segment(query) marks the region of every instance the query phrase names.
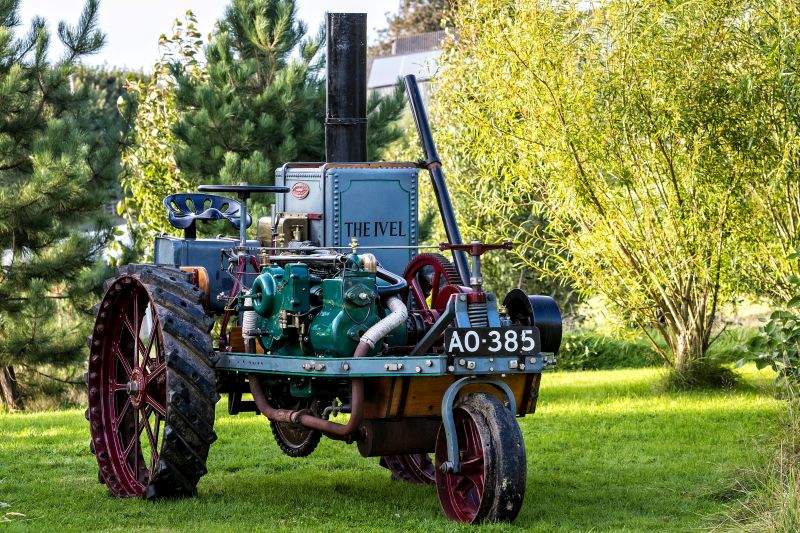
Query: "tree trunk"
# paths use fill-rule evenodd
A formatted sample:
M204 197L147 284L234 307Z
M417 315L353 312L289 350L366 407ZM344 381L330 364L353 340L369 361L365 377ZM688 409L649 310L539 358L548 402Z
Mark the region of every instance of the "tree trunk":
M19 394L19 390L13 366L0 367L0 398L7 406L10 411L23 409L23 404Z
M677 373L682 373L689 369L692 363L704 357L706 349L705 340L701 334L699 334L695 328L690 327L685 329L681 328L677 331L675 347L673 347L674 353L674 368Z

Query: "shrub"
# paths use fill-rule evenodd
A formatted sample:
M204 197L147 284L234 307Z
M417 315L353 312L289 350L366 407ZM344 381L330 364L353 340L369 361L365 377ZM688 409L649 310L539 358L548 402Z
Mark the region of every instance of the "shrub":
M653 340L624 331L619 337L586 330L565 334L558 356L558 369L571 371L576 370L594 370L624 368L639 368L665 365L665 361L654 347L653 342L663 348L664 342L655 331L649 332ZM748 357L750 353L750 345L759 334L750 328L731 328L719 334L709 349L706 357L700 360L685 374L671 373L667 375L665 387L670 390L700 387L708 387L716 385L725 388L732 386L736 383L736 376L732 370L723 366ZM694 372L699 374L694 377L690 376Z
M768 468L750 473L742 480L737 480L734 490L740 498L732 504L727 512L715 529L742 531L769 531L792 532L800 530L800 405L795 397L789 404L784 434L777 451Z
M592 370L622 368L636 368L653 366L662 364L662 360L647 340L640 338L632 339L616 338L590 331L584 331L565 335L558 356L558 362L557 369L562 370Z
M725 389L732 388L740 382L736 373L730 368L724 365L718 360L709 356L693 360L683 369L670 369L663 379L663 389L670 391L678 391L702 389Z
M759 335L751 340L750 345L751 354L740 362L754 360L758 368L770 367L778 373L778 380L787 385L800 385L800 314L797 310L800 305L800 296L796 296L788 302L785 309L779 309L772 313L769 320Z

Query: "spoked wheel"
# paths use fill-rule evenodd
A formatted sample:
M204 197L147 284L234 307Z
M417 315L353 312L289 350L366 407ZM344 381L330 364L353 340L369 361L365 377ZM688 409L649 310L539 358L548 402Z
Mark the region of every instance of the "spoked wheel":
M436 450L436 487L442 509L446 516L459 522L472 523L503 521L511 522L517 515L524 499L526 475L526 460L523 440L518 424L511 414L496 397L483 393L474 393L466 396L454 407L454 414L460 454L461 469L457 474L442 471L441 466L447 460L446 441L443 427L438 433Z
M213 353L208 332L214 323L199 304L203 295L180 271L146 265L124 267L119 277L109 281L107 291L98 309L94 330L90 342L90 357L87 383L89 390L89 407L87 411L92 437L91 448L98 461L100 477L112 495L120 497L146 496L150 498L195 495L198 479L206 473L205 464L210 444L217 438L213 430L214 405L219 398L211 365Z
M434 466L428 454L409 454L405 455L399 455L385 456L381 457L379 464L392 472L392 479L417 484L433 484L435 479Z
M288 422L276 422L270 421L270 425L273 436L281 451L286 455L292 457L305 457L311 454L315 450L321 439L321 432L317 430L307 428L301 425ZM278 401L272 402L280 408L288 408L294 410L309 408L317 414L314 404L310 406L308 401L299 400L295 402L280 402Z

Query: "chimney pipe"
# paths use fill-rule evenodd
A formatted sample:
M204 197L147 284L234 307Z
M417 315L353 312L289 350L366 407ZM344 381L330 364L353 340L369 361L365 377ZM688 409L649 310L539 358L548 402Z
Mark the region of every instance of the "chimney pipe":
M366 55L367 37L367 13L328 13L326 15L327 43L327 67L325 137L326 162L362 162L367 160L367 121L366 117L367 99Z

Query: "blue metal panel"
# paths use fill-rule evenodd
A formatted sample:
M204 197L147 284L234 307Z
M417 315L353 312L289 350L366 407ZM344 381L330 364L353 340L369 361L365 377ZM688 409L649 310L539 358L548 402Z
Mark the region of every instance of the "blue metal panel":
M223 304L215 297L221 292L230 293L233 284L233 280L226 270L227 262L223 256L223 250L231 250L237 243L238 239L187 239L170 236L157 236L155 242L154 263L160 265L166 265L178 267L185 266L201 266L208 272L211 295L210 302L212 309L216 311L223 311ZM257 241L248 241L248 246L258 246ZM245 282L249 284L252 280L252 276L245 276Z
M277 195L276 207L278 212L297 213L307 213L324 215L324 185L322 175L322 163L312 165L288 163L276 170L275 184L290 187L290 193ZM309 234L309 239L325 246L324 217L322 219L310 221Z
M361 246L416 246L418 242L417 227L418 200L417 195L417 168L352 168L335 166L326 170L326 212L331 214L331 219L326 225L326 241L335 246L347 246L354 237ZM384 268L396 273L402 273L416 251L408 249L377 250L368 250L375 254Z
M276 184L290 187L291 192L278 197L277 207L280 212L321 214L322 220L311 220L310 238L325 246L348 246L352 238L356 238L361 246L417 246L418 194L417 189L418 169L404 164L359 164L328 164L317 166L313 164L288 164L276 171ZM401 274L417 250L365 250L376 255L384 268Z

